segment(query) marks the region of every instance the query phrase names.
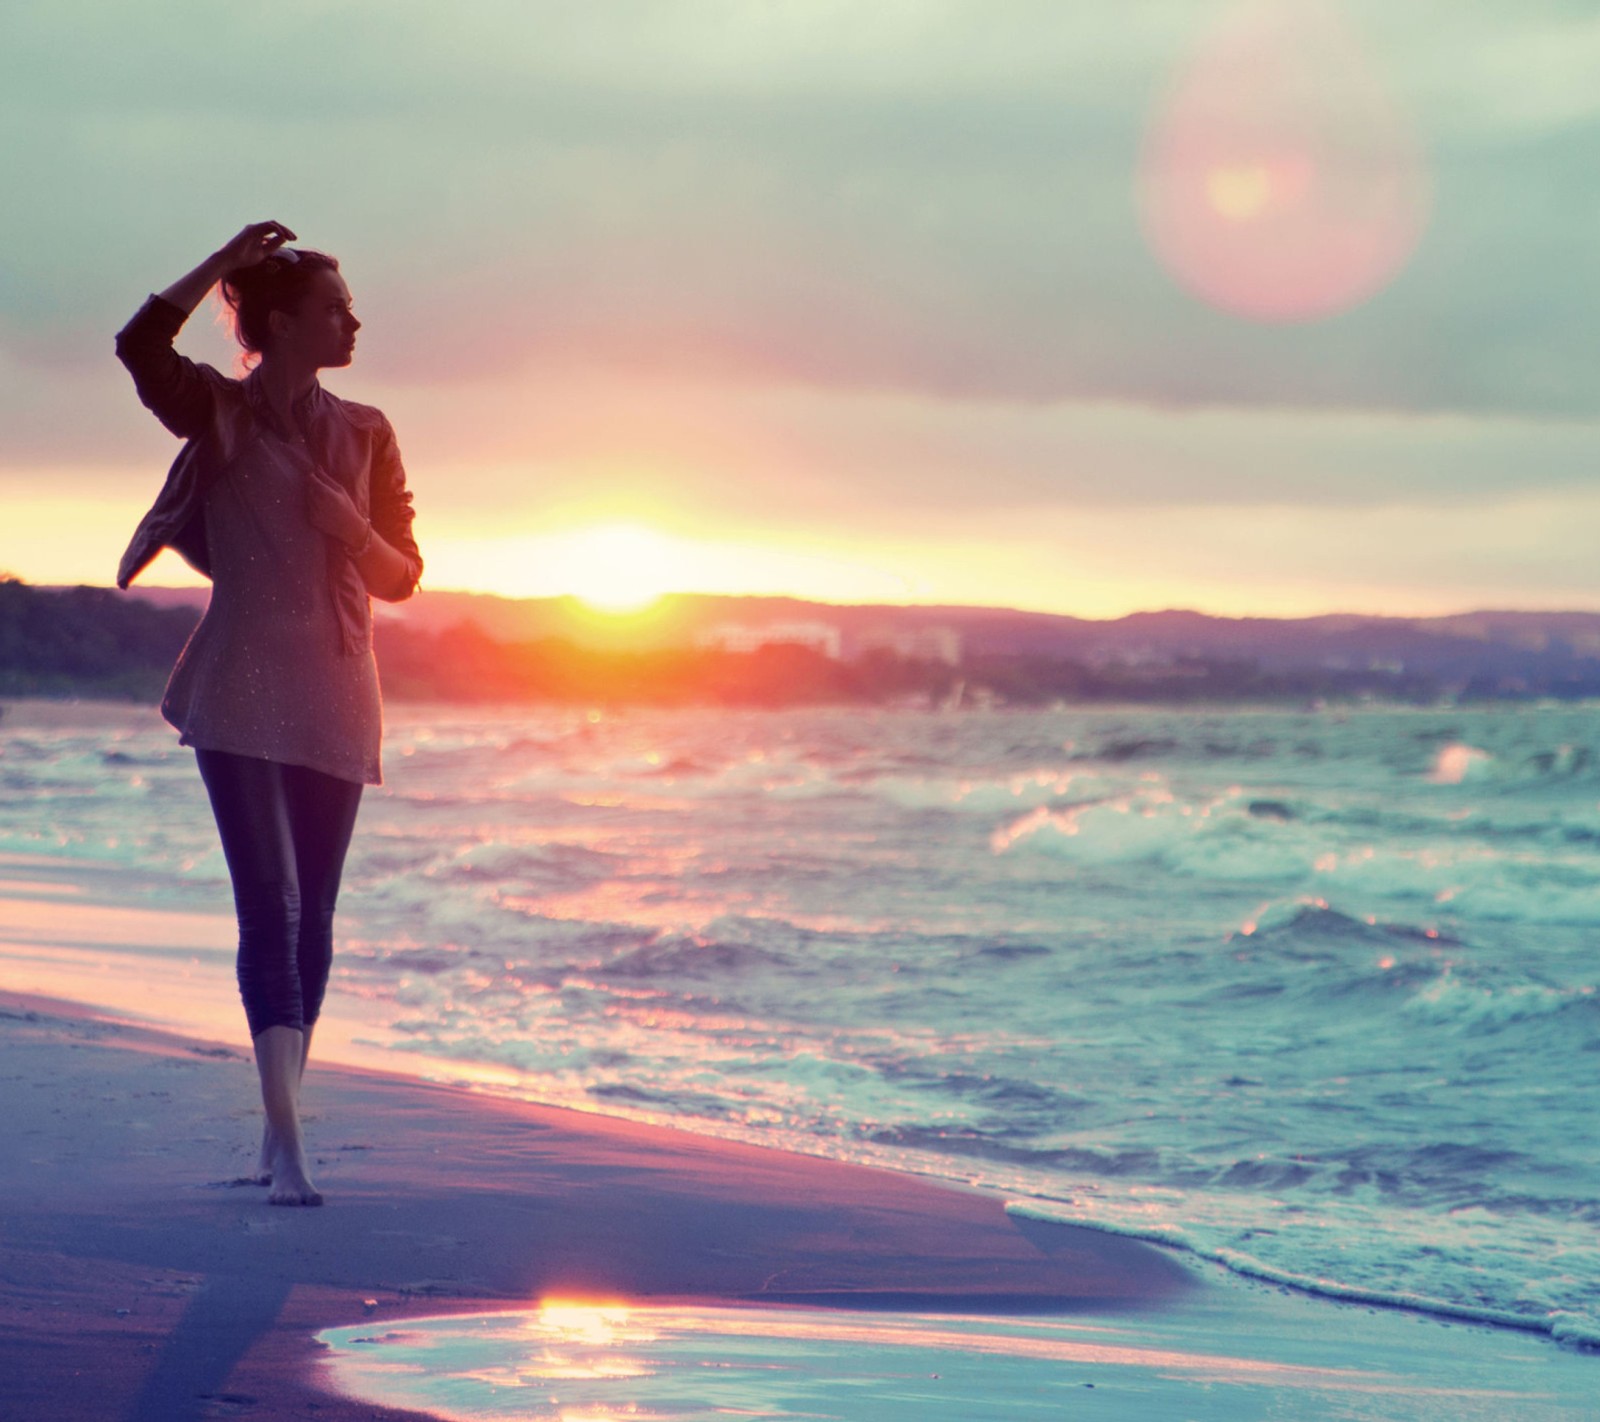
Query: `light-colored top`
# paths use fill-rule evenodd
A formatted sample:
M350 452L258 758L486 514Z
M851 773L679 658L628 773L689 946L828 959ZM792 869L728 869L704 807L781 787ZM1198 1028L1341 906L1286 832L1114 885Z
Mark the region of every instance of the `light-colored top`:
M348 651L330 578L329 537L313 527L307 515L307 481L314 475L304 445L266 430L206 493L203 510L214 583L210 604L173 671L161 706L165 718L180 730L182 744L304 766L351 782L380 784L381 702L370 632L370 608L360 609L359 651Z

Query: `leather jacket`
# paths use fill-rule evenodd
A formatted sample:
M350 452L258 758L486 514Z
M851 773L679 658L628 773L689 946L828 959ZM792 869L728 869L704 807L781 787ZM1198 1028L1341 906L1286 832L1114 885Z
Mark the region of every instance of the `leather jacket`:
M139 398L172 433L187 441L170 469L159 496L139 524L116 572L118 587L125 589L164 547L171 547L198 572L211 577L204 518L205 496L213 484L272 423L256 373L238 381L179 355L172 345L188 314L161 298L152 295L116 337L116 354L132 375ZM415 592L423 564L412 534L412 503L392 426L378 409L335 397L316 384L297 410L319 468L341 485L378 535L404 556L407 570L404 585L380 594L388 601L401 601ZM330 538L330 576L348 649L367 641L367 590L344 546Z

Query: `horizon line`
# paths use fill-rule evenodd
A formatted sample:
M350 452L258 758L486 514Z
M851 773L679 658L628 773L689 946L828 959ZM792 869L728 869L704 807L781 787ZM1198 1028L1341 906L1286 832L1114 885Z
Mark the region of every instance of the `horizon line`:
M468 588L420 588L418 593L497 600L508 604L569 603L588 616L621 622L646 616L677 598L753 602L788 602L844 610L878 609L1008 613L1021 616L1059 618L1088 623L1114 623L1141 616L1188 615L1223 621L1303 622L1345 618L1372 621L1434 622L1476 617L1600 616L1600 606L1472 606L1449 612L1365 612L1342 609L1311 613L1275 614L1268 612L1233 613L1210 611L1198 606L1141 607L1115 616L1094 616L1060 610L985 603L865 601L843 602L795 593L759 592L744 593L679 590L664 592L639 607L621 611L596 606L575 593L522 595ZM16 581L45 590L62 590L77 587L99 587L133 597L145 592L186 593L208 591L205 584L153 584L121 590L113 584L29 584L19 577Z

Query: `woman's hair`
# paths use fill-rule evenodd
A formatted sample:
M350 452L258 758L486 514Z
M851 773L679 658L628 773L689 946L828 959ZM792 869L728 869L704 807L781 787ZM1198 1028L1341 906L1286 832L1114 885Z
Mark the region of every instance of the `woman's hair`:
M252 357L259 359L270 339L269 315L274 311L292 311L308 292L318 271L338 271L337 259L314 250L283 247L259 263L234 269L221 278L221 295L230 316L234 335L245 352L247 365Z

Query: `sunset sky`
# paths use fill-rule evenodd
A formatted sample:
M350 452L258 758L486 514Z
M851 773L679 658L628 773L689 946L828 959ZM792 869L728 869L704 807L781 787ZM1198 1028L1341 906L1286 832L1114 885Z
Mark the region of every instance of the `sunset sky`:
M135 306L253 219L277 218L341 259L365 327L354 368L329 374L329 388L387 411L407 459L430 587L630 601L664 590L791 593L831 601L990 603L1099 616L1177 605L1228 614L1599 607L1600 465L1600 12L1575 0L1266 0L970 0L466 0L281 0L269 6L21 0L0 11L0 509L0 567L37 583L105 583L177 445L137 404L110 339ZM233 356L205 306L181 339L187 353L231 369ZM193 580L169 555L146 580Z

